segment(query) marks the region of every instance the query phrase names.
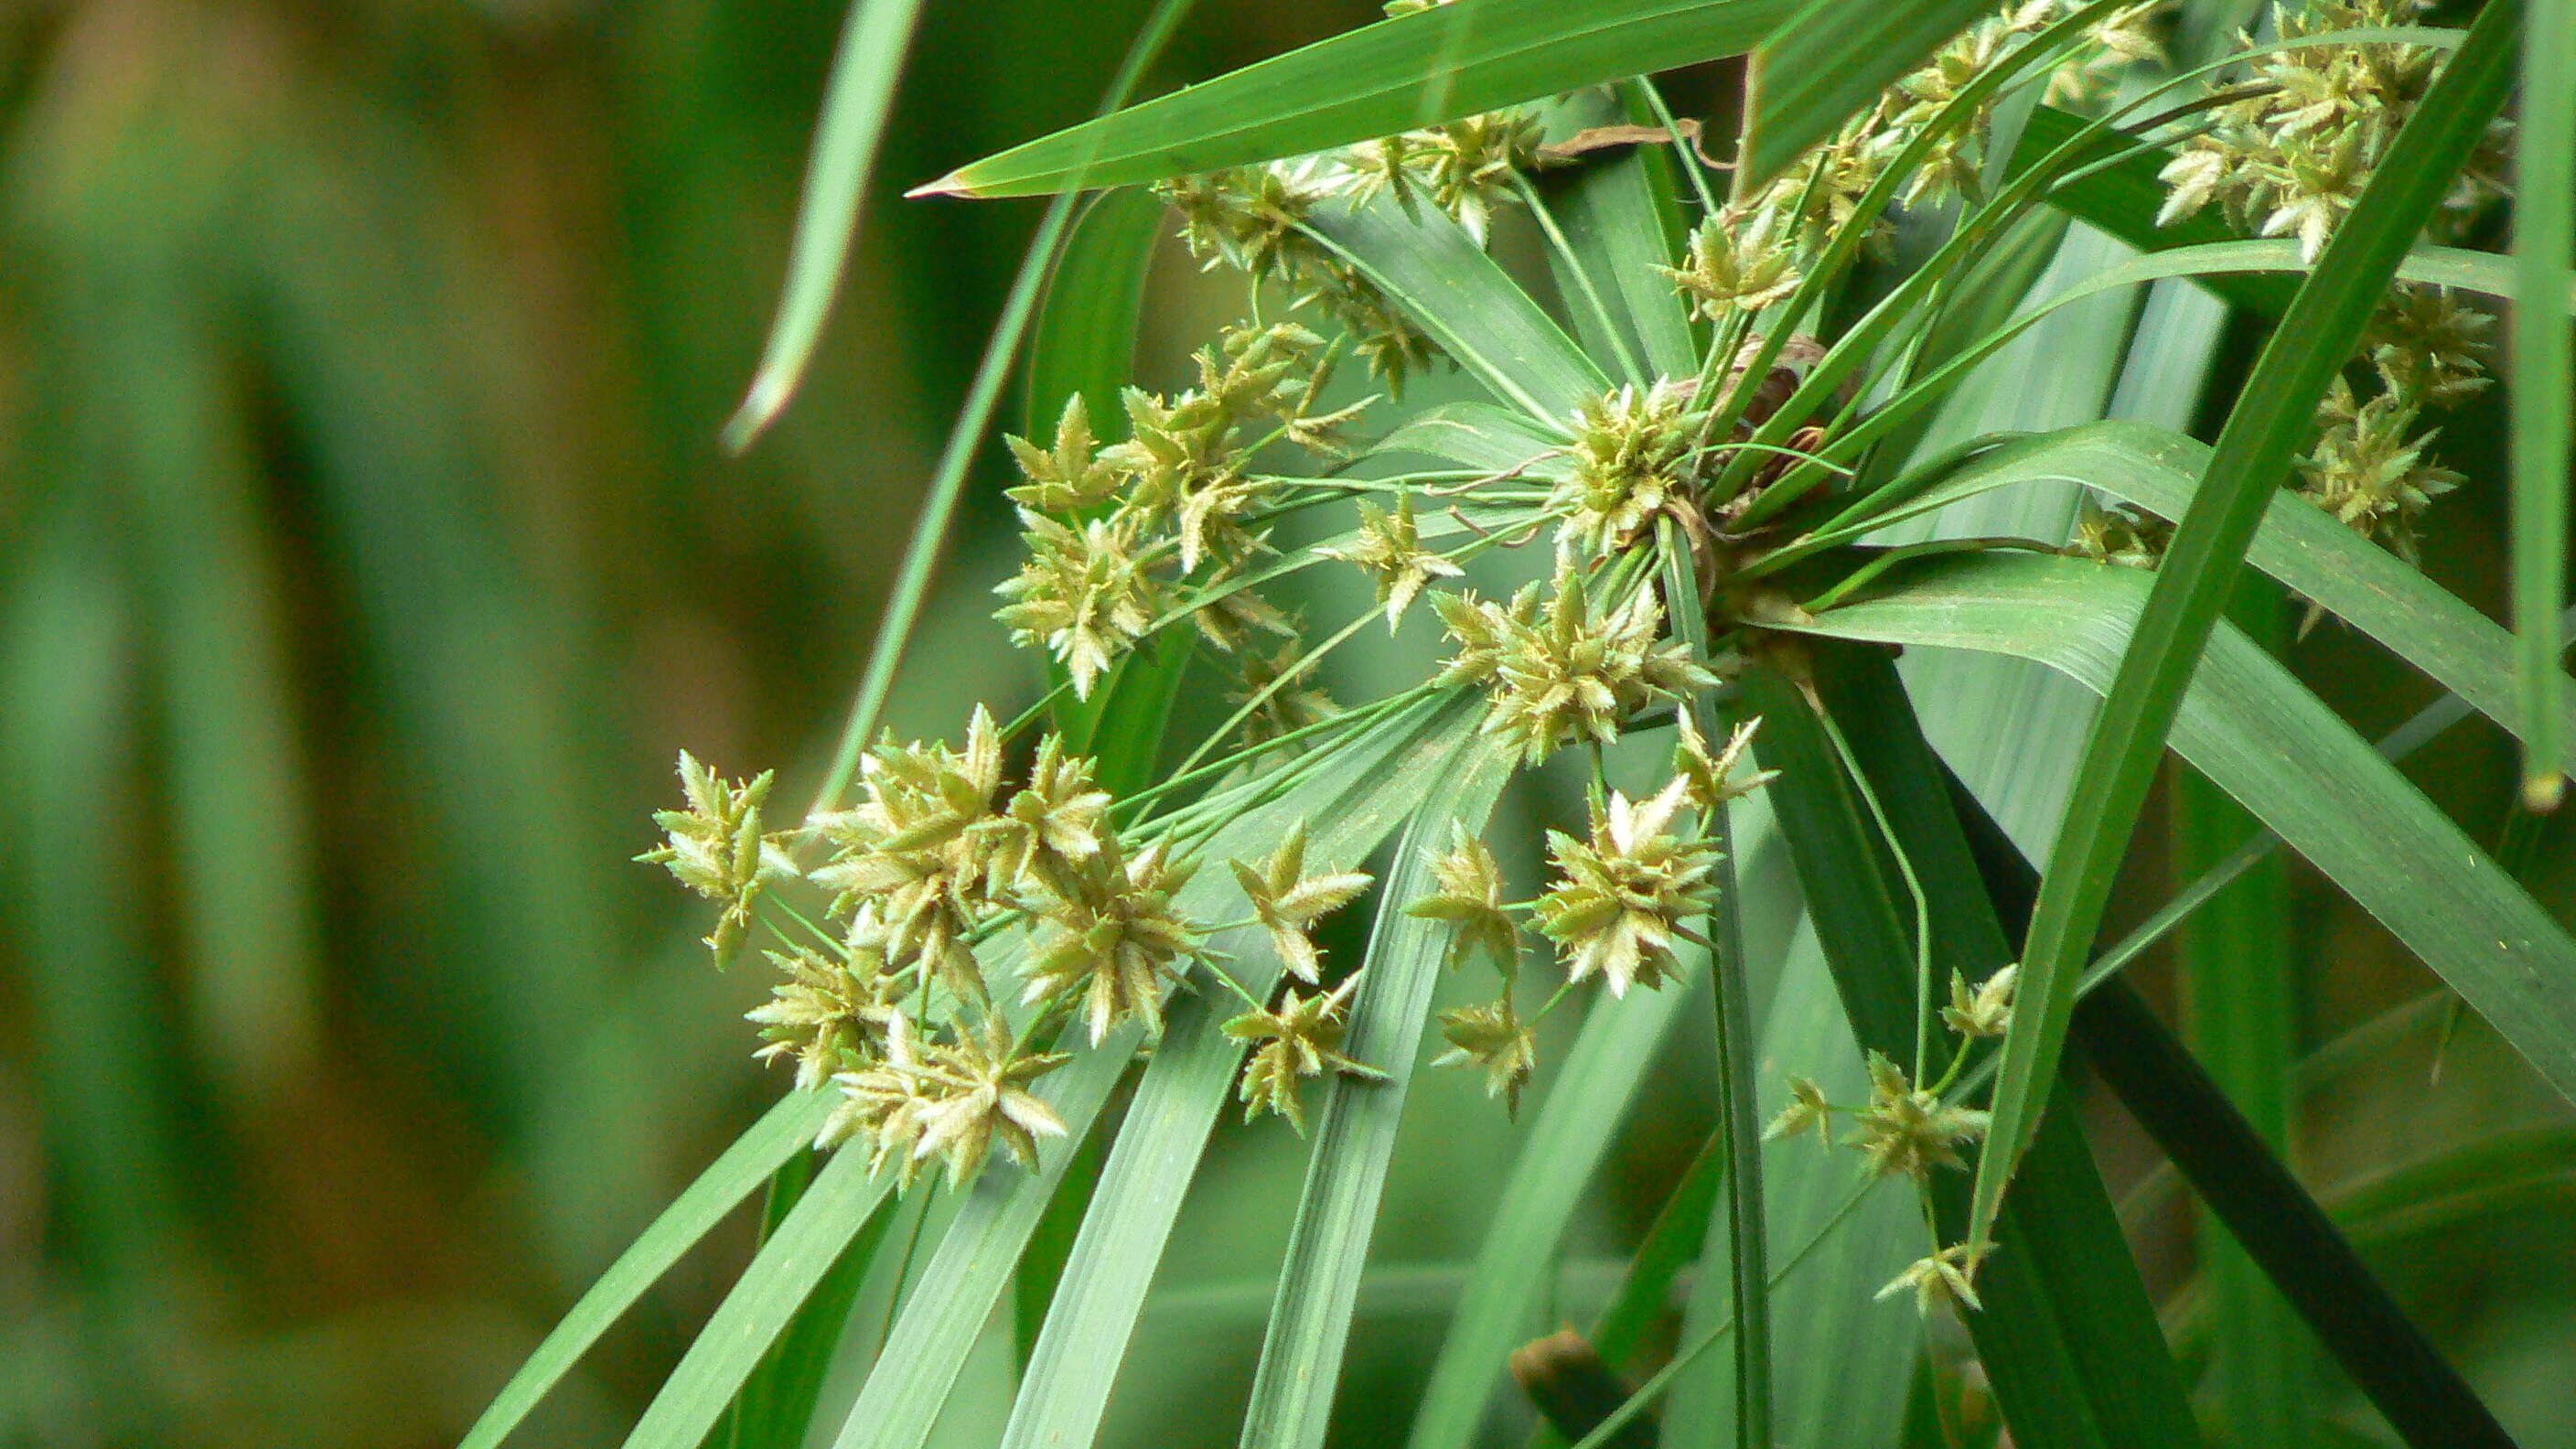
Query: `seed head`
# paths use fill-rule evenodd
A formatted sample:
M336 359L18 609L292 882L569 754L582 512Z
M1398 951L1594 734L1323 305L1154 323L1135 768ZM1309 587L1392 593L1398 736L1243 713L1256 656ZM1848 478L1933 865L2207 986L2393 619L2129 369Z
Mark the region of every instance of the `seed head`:
M847 960L800 948L789 953L765 952L785 978L772 987L772 1000L746 1014L769 1044L755 1053L756 1060L793 1059L797 1067L796 1086L799 1091L816 1089L835 1073L880 1056L900 1003L913 989L909 976L889 970L881 949L856 952Z
M1046 910L1031 958L1024 999L1033 1003L1061 995L1073 998L1096 1047L1118 1023L1134 1018L1160 1033L1162 990L1204 948L1205 932L1177 908L1172 898L1193 872L1189 866L1170 864L1160 842L1129 857L1112 837L1074 875L1075 891Z
M1276 1008L1244 1013L1224 1023L1223 1032L1234 1040L1259 1043L1245 1065L1239 1089L1247 1123L1264 1110L1283 1115L1302 1136L1305 1126L1297 1091L1301 1081L1331 1070L1366 1080L1383 1080L1384 1073L1352 1059L1339 1051L1347 1030L1346 1006L1361 977L1357 972L1331 991L1302 994L1291 987Z
M1687 801L1687 783L1677 779L1647 801L1633 802L1614 791L1606 808L1595 806L1588 841L1550 830L1550 853L1559 875L1537 904L1538 929L1558 944L1572 982L1603 975L1614 996L1623 996L1633 983L1655 988L1678 966L1671 945L1687 918L1707 913L1717 895L1709 876L1720 857L1713 844L1673 830L1674 817Z
M1027 482L1006 492L1020 505L1044 513L1069 515L1084 512L1106 502L1123 482L1116 469L1095 458L1093 437L1084 398L1078 391L1068 398L1058 421L1053 448L1044 452L1020 436L1006 435L1005 440Z
M1359 505L1359 528L1356 540L1337 547L1316 547L1316 554L1354 565L1370 576L1378 601L1385 609L1390 633L1398 627L1402 615L1431 579L1462 576L1464 569L1444 556L1421 547L1418 526L1408 498L1400 496L1394 510L1382 510L1364 500Z
M1485 1069L1487 1097L1504 1096L1509 1114L1516 1117L1520 1095L1532 1073L1536 1058L1534 1035L1517 1016L1508 990L1492 1003L1450 1010L1441 1014L1441 1031L1451 1049L1433 1060L1433 1066L1474 1064Z
M1881 1301L1910 1289L1915 1293L1919 1313L1928 1316L1937 1305L1981 1311L1982 1305L1972 1285L1979 1255L1970 1255L1968 1243L1943 1248L1911 1264L1874 1296Z
M748 932L755 900L769 882L797 874L794 863L778 840L762 833L760 808L773 780L767 771L746 782L728 782L683 750L677 760L687 808L655 812L655 821L666 833L666 842L634 858L639 862L664 865L684 886L725 906L714 930L705 940L719 967L727 962Z
M1942 1009L1941 1018L1952 1031L1968 1039L2004 1037L2011 1023L2014 991L2019 966L2009 964L1994 973L1972 991L1962 973L1953 970L1950 986L1950 1004Z
M1020 514L1030 555L1017 574L994 590L1012 601L994 615L1009 628L1015 644L1043 647L1069 669L1078 697L1087 699L1101 674L1150 630L1163 605L1161 587L1136 556L1142 531L1136 516L1123 513L1085 523L1079 530L1025 509Z
M2347 381L2336 378L2319 410L2325 428L2312 452L2298 460L2299 491L2346 525L2380 540L2410 562L2415 558L2414 524L2433 499L2456 488L2463 480L2459 473L2425 459L2424 452L2440 430L2414 431L2418 410L2385 393L2358 403Z
M1826 1148L1832 1147L1831 1129L1833 1108L1816 1082L1803 1076L1792 1076L1787 1080L1792 1099L1766 1127L1763 1136L1766 1141L1795 1136L1812 1131Z
M1767 205L1732 209L1704 219L1689 239L1684 268L1658 267L1700 315L1715 320L1730 311L1754 313L1788 299L1803 279L1783 211Z
M1672 765L1691 805L1709 811L1755 791L1779 776L1779 771L1758 771L1739 780L1734 777L1761 724L1760 718L1745 720L1734 728L1725 747L1712 757L1690 710L1681 710L1678 717L1678 737Z
M1483 951L1506 977L1516 974L1519 951L1519 930L1504 908L1502 883L1497 862L1485 843L1454 821L1451 850L1428 861L1435 885L1434 890L1406 906L1408 916L1449 922L1454 929L1446 961L1453 969L1477 951Z
M1989 1124L1989 1113L1950 1105L1931 1092L1915 1090L1902 1069L1882 1053L1874 1051L1868 1057L1873 1092L1869 1106L1855 1114L1856 1136L1849 1141L1865 1151L1871 1171L1880 1176L1908 1176L1919 1182L1927 1181L1935 1167L1964 1169L1966 1165L1956 1146L1983 1138Z
M1715 683L1715 677L1679 644L1657 647L1663 614L1651 588L1642 588L1614 611L1595 611L1580 572L1560 568L1543 613L1537 584L1517 592L1508 610L1467 596L1434 595L1434 604L1459 648L1437 682L1487 684L1493 700L1482 730L1517 747L1525 763L1534 763L1577 736L1609 744L1627 717L1656 698L1678 699Z
M1641 390L1630 384L1585 404L1574 419L1570 474L1552 493L1550 505L1571 509L1557 536L1560 566L1584 555L1604 559L1626 548L1658 515L1686 505L1695 471L1690 461L1699 419L1687 407L1689 386L1667 379Z
M1328 872L1312 876L1305 874L1306 828L1303 820L1287 836L1266 864L1258 870L1240 861L1228 862L1238 883L1265 929L1284 968L1309 984L1320 980L1320 954L1308 933L1317 920L1353 900L1372 883L1372 876L1357 872Z
M1065 1053L1020 1053L999 1016L989 1016L977 1033L962 1033L955 1043L927 1048L915 1062L889 1066L917 1081L920 1093L909 1110L918 1118L919 1132L909 1152L912 1160L943 1157L951 1189L975 1177L996 1141L1025 1169L1037 1169L1036 1139L1065 1136L1067 1128L1056 1112L1025 1087L1069 1059Z

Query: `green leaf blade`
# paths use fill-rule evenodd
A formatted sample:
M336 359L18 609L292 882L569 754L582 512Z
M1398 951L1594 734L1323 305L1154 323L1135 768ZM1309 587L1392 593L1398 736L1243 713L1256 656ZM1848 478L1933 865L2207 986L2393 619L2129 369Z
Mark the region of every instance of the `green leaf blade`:
M2274 661L2230 628L2218 630L2176 715L2173 748L2337 883L2477 1010L2555 1091L2576 1101L2576 941L2393 767ZM1996 555L1950 559L1908 571L1880 597L1831 610L1801 628L1839 638L2005 654L2046 664L2100 694L2109 688L2149 587L2135 572L2071 559Z
M2321 257L2256 366L2219 440L2208 475L2157 574L2155 587L2092 731L2043 884L1995 1096L1993 1133L1979 1164L1970 1240L1988 1242L2004 1190L2053 1084L2084 958L2175 715L2273 489L2308 427L2314 404L2350 353L2402 259L2502 102L2509 78L2517 0L2494 0L2439 76Z
M625 1449L696 1449L733 1401L735 1395L891 1189L892 1177L871 1175L865 1151L837 1151L744 1272L672 1372L625 1441Z
M1591 85L1748 51L1793 12L1796 0L1618 0L1570 8L1556 0L1481 0L1463 9L1446 5L1376 23L979 161L914 191L988 197L1047 194L1074 184L1117 186L1313 153Z
M802 377L829 313L856 229L902 66L920 15L921 0L855 0L836 54L788 260L787 283L747 395L725 429L725 444L736 452L748 447L787 405Z
M2543 301L2565 285L2576 242L2576 88L2576 4L2569 0L2533 0L2524 32L2514 220L2514 268L2518 291L2527 302L2512 309L2512 587L2524 745L2523 794L2528 809L2554 810L2565 793L2562 660L2565 640L2557 619L2566 593L2571 408L2576 408L2576 364L2567 320Z
M1446 848L1452 823L1480 835L1513 767L1513 752L1479 739L1443 789L1416 814L1396 848L1396 861L1384 884L1364 968L1369 974L1352 1011L1345 1051L1386 1074L1383 1081L1357 1082L1337 1075L1327 1084L1313 1133L1307 1174L1281 1270L1239 1440L1245 1449L1319 1449L1323 1445L1387 1170L1450 934L1446 923L1410 916L1404 908L1428 890L1430 858Z
M829 1093L809 1093L785 1097L721 1154L625 1251L561 1319L507 1383L461 1441L458 1449L490 1449L499 1445L607 1328L692 1246L796 1152L803 1150L832 1108Z

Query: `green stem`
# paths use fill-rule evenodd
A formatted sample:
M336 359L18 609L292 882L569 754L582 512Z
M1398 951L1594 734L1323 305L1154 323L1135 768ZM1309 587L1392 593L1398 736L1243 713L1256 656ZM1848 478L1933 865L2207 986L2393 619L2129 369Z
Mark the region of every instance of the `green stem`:
M1082 192L1070 187L1053 198L1023 258L936 467L929 492L907 544L858 689L810 814L834 809L856 772L866 741L875 728L916 623L974 458L982 445ZM1104 115L1124 105L1191 7L1191 0L1163 0L1126 54L1099 110Z

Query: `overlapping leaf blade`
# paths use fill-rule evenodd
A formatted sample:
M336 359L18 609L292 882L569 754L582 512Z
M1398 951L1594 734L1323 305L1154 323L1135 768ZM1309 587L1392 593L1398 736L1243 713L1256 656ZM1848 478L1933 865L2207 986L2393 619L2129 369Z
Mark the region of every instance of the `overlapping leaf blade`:
M1797 0L1611 0L1571 7L1554 0L1481 0L1464 8L1441 6L1368 26L973 163L920 190L987 197L1042 194L1076 184L1115 186L1311 153L1626 77L1741 53L1752 48L1793 12Z
M1121 1132L1030 1362L1022 1394L1031 1403L1060 1394L1105 1400L1108 1384L1095 1355L1123 1344L1241 1049L1210 1020L1226 1003L1201 996L1178 1002ZM1064 1169L1063 1143L1046 1152L1039 1174L994 1173L979 1182L945 1234L834 1442L838 1449L919 1449ZM1337 749L1330 770L1235 818L1203 850L1209 858L1260 858L1301 819L1311 823L1313 858L1346 862L1367 853L1419 802L1421 789L1452 759L1476 723L1468 702L1452 696L1403 710ZM1050 1100L1077 1135L1089 1126L1138 1043L1132 1026L1089 1048L1040 1085L1064 1083ZM1180 896L1183 908L1206 913L1231 908L1235 888L1214 869L1203 871ZM1248 943L1237 966L1257 961L1245 984L1266 989L1278 968L1266 951ZM1078 1348L1089 1381L1067 1375L1068 1359Z
M2273 661L2229 629L2219 629L2177 714L2173 747L2332 879L2458 991L2557 1090L2576 1099L2576 942L2392 767ZM1809 628L1838 637L2006 654L2046 664L2099 692L2108 686L2149 587L2143 575L2077 560L1997 554L1910 567L1883 595L1820 614Z
M2299 497L2272 497L2245 557L2248 563L2386 646L2510 731L2520 734L2521 707L2514 688L2514 641L2506 631L2412 568ZM2010 443L1979 457L1944 480L1882 516L1898 522L2000 488L2050 481L2082 483L2170 520L2183 516L2209 464L2210 448L2194 440L2149 424L2109 420Z
M2155 592L2091 734L2043 884L1995 1097L1993 1138L1979 1165L1971 1241L1989 1239L2004 1189L2052 1086L2081 965L2175 713L2274 486L2305 433L2316 400L2348 356L2410 246L2500 106L2509 80L2518 0L2492 0L2397 138L2268 344L2219 439L2207 477L2156 576Z
M1382 1082L1356 1082L1336 1076L1323 1089L1304 1188L1289 1239L1241 1433L1243 1449L1318 1449L1323 1444L1385 1177L1450 933L1448 924L1407 915L1404 907L1430 890L1429 860L1448 846L1452 825L1480 834L1512 766L1512 751L1481 739L1411 820L1383 885L1362 988L1352 1009L1346 1052L1387 1074Z

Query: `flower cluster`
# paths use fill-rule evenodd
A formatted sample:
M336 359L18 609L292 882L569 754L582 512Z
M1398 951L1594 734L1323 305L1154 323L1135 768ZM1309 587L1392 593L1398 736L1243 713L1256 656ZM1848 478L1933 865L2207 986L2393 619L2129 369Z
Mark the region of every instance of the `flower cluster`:
M1231 1039L1256 1044L1245 1065L1238 1092L1248 1123L1265 1110L1284 1117L1302 1136L1305 1118L1297 1090L1302 1082L1330 1071L1363 1081L1382 1080L1385 1074L1342 1053L1348 1001L1362 978L1356 973L1333 990L1304 993L1288 987L1279 1005L1248 1012L1226 1022L1222 1029Z
M1279 484L1248 466L1259 440L1244 436L1255 425L1312 449L1334 448L1334 432L1366 404L1325 411L1317 402L1332 373L1332 353L1314 333L1291 323L1229 329L1195 357L1199 385L1168 397L1130 388L1124 398L1131 436L1118 444L1098 448L1082 398L1069 399L1048 450L1016 436L1008 440L1026 482L1008 491L1020 510L1029 558L997 591L1010 601L996 615L1020 645L1045 649L1067 669L1077 694L1087 699L1108 669L1172 611L1197 597L1189 615L1212 645L1238 652L1253 630L1294 637L1294 623L1233 580L1266 545L1259 512L1274 500Z
M779 972L769 1001L747 1014L765 1040L759 1059L793 1061L799 1090L833 1086L841 1095L817 1145L865 1137L876 1163L893 1162L907 1183L925 1160L943 1161L953 1184L973 1176L995 1145L1029 1163L1037 1140L1065 1128L1027 1086L1066 1059L1025 1043L1100 978L1131 979L1131 936L1085 931L1099 917L1151 918L1163 968L1199 948L1200 931L1168 908L1168 871L1137 870L1108 820L1109 796L1092 785L1093 765L1046 737L1018 785L1004 782L1004 742L989 712L977 708L962 749L883 741L863 759L859 805L813 816L799 833L761 834L758 815L770 777L731 785L684 753L680 764L688 809L658 814L670 842L644 855L726 907L713 944L728 948L746 935L766 888L796 879L829 894L823 918L842 924L837 937L782 902L781 949L765 953ZM1045 1003L1017 1036L994 1005L974 944L1006 920L1032 916L1076 948L1055 947L1030 971L1027 1001ZM1118 995L1111 1016L1153 1017L1154 1002ZM801 869L793 853L801 845L820 847L821 862Z
M2082 503L2065 553L2103 563L2147 570L2157 567L2172 530L2163 521L2116 504L2105 504L2087 495Z
M1566 514L1557 536L1559 564L1612 557L1626 548L1661 515L1674 514L1698 526L1692 493L1699 474L1693 451L1702 417L1688 407L1693 384L1663 379L1648 387L1623 386L1584 406L1573 421L1569 473L1550 498L1550 507Z
M728 782L684 751L677 762L687 808L656 812L654 819L666 833L666 843L635 857L639 862L664 865L684 886L724 906L716 926L705 941L720 966L732 957L747 932L755 903L769 882L796 873L779 837L762 831L761 808L773 780L766 772L746 782Z
M1658 644L1664 615L1652 587L1639 587L1614 608L1597 608L1582 572L1562 567L1549 588L1527 584L1504 606L1466 594L1434 593L1432 601L1457 649L1436 682L1483 685L1492 698L1483 730L1513 745L1526 763L1534 763L1578 737L1609 744L1628 717L1655 700L1680 700L1715 683L1717 678L1678 643Z
M1789 1080L1790 1101L1773 1119L1764 1135L1770 1140L1812 1133L1829 1148L1834 1145L1833 1120L1847 1116L1854 1131L1842 1143L1860 1152L1873 1176L1907 1178L1922 1189L1938 1170L1964 1171L1968 1165L1959 1148L1985 1138L1991 1115L1948 1097L1969 1057L1965 1050L1951 1052L1949 1068L1937 1082L1922 1086L1886 1054L1873 1050L1866 1056L1871 1095L1864 1106L1837 1106L1815 1081L1797 1076ZM2000 1039L2010 1028L2018 967L2007 966L1975 986L1954 971L1949 1002L1939 1013L1941 1023L1965 1042ZM1884 1299L1911 1288L1924 1312L1940 1301L1976 1309L1973 1275L1980 1253L1965 1244L1942 1247L1909 1267L1877 1295Z
M1798 257L1811 255L1855 220L1861 199L1906 149L1924 139L1925 151L1894 199L1909 207L1978 196L1996 98L1990 93L1944 124L1935 124L1980 78L2080 5L2069 0L2023 0L1977 22L1885 92L1876 106L1857 115L1757 192L1706 221L1693 239L1687 267L1667 272L1697 307L1713 317L1730 308L1751 312L1785 299L1800 281ZM2143 0L2108 14L2047 62L2051 100L2089 100L2126 66L2159 60L2162 50L2153 33L2161 0ZM1893 233L1884 216L1871 222L1871 241L1882 243Z
M1426 206L1448 214L1482 243L1495 208L1516 198L1519 178L1539 163L1539 129L1534 119L1519 111L1501 111L1387 137L1319 155L1174 179L1155 188L1180 214L1185 243L1211 266L1223 263L1290 288L1298 306L1311 306L1347 331L1374 373L1395 388L1436 354L1434 344L1370 280L1305 228L1310 217L1324 206L1359 206L1382 194L1411 215Z
M2297 236L2305 259L2313 261L2344 214L2349 211L2428 88L2443 56L2432 48L2389 41L2278 48L2266 46L2250 66L2257 85L2213 113L2210 127L2184 141L2161 175L2169 191L2158 221L2166 225L2217 203L2239 229L2267 236ZM2300 10L2276 5L2273 24L2282 42L2353 30L2405 27L2425 8L2428 0L2311 0ZM2498 125L2445 204L2444 212L2455 225L2501 194L2503 128ZM2240 49L2259 49L2251 32L2239 32Z
M2237 37L2255 83L2210 113L2208 125L2182 141L2160 175L2169 190L2158 223L2167 225L2217 204L2236 228L2266 236L2296 236L2304 258L2314 262L2424 98L2444 56L2436 48L2390 41L2296 44L2345 31L2406 27L2429 0L2311 0L2302 8L2273 10L2278 42L2259 45L2249 31ZM2363 387L2341 378L2318 408L2319 441L2299 461L2295 488L2338 519L2413 560L2416 522L2431 500L2455 486L2459 476L2425 456L2437 430L2420 421L2428 410L2452 406L2489 384L2485 361L2493 320L2442 288L2398 284L2375 318L2362 347ZM2461 173L2430 228L2436 237L2455 236L2504 195L2510 125L2498 119Z
M764 1038L757 1059L793 1062L798 1090L838 1091L816 1145L864 1141L875 1169L891 1162L907 1184L928 1161L943 1163L952 1186L974 1177L995 1148L1032 1166L1037 1142L1067 1129L1030 1086L1070 1057L1031 1045L1071 1023L1094 1049L1130 1021L1159 1035L1166 996L1198 965L1222 977L1204 925L1179 900L1195 871L1167 838L1133 839L1116 827L1092 765L1046 735L1018 781L1006 779L1004 736L980 705L970 719L963 748L883 740L862 759L858 805L812 816L800 832L762 835L758 816L770 777L734 784L682 756L688 808L659 815L670 842L644 856L725 905L724 946L737 944L780 883L796 881L826 894L821 914L837 935L782 900L763 918L784 946L766 953L778 973L768 1001L747 1014ZM1371 884L1367 874L1310 867L1302 822L1261 865L1229 862L1248 908L1288 975L1315 984L1323 963L1309 932ZM1236 1019L1227 1032L1262 1044L1246 1074L1244 1100L1300 1121L1295 1083L1328 1070L1374 1075L1339 1050L1351 982ZM1028 929L1016 1031L996 997L977 945L1008 926ZM820 847L821 861L800 868L798 847Z
M1504 980L1497 1000L1444 1013L1440 1025L1451 1048L1434 1065L1472 1064L1485 1068L1488 1096L1501 1095L1513 1111L1535 1064L1535 1038L1514 1004L1522 930L1513 913L1527 911L1538 933L1555 947L1570 987L1598 976L1616 998L1635 985L1657 990L1678 968L1675 939L1705 941L1687 923L1709 911L1719 899L1713 873L1722 856L1707 834L1708 816L1771 780L1771 773L1738 773L1759 721L1739 725L1722 751L1712 755L1686 709L1681 715L1672 776L1657 793L1635 802L1615 791L1594 806L1587 837L1548 832L1552 879L1536 902L1506 903L1498 863L1483 842L1459 831L1446 852L1427 861L1435 888L1407 906L1408 914L1449 925L1451 967L1480 954L1491 960Z
M2317 410L2318 441L2297 463L2296 490L2347 525L2385 544L2410 562L2416 557L2416 524L2433 499L2457 487L2462 476L2426 456L2440 429L2421 422L2426 411L2449 407L2491 384L2484 361L2494 320L2442 289L2399 283L2375 317L2362 345L2370 373L2359 391L2348 376L2337 376Z

